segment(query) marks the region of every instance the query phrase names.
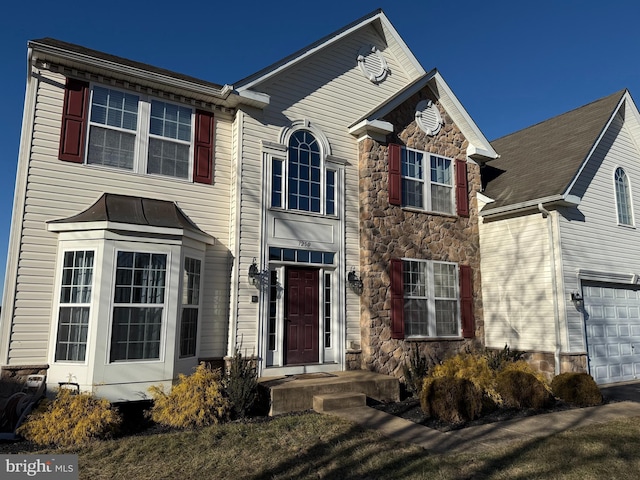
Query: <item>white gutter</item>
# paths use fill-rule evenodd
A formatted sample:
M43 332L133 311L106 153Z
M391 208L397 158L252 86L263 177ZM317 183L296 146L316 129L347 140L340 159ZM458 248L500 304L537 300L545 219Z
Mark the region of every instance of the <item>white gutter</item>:
M559 308L557 290L556 268L555 249L553 235L553 228L551 212L545 209L542 203L538 203L537 208L542 213L543 218L547 219L549 242L552 284L555 334L555 349L554 353L555 375L560 375L560 341Z

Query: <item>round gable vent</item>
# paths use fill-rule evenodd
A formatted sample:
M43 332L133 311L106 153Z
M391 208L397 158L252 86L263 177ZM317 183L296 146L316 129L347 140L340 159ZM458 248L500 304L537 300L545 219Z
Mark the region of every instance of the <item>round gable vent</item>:
M362 47L359 51L357 59L360 68L363 73L371 82L376 83L383 81L387 74L388 68L385 58L382 54L375 46L370 45Z
M415 116L416 122L421 129L428 135L432 136L437 134L443 124L443 120L437 107L431 100L424 100L417 103Z

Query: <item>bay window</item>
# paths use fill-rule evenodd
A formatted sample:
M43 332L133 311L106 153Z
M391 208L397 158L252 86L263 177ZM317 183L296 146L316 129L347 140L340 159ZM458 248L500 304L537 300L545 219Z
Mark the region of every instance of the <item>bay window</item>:
M165 298L167 255L137 252L119 251L117 255L117 261L114 291L113 326L111 344L111 361L154 359L160 359L160 344Z
M55 356L55 361L68 361L85 362L87 346L87 338L91 305L94 262L94 251L65 251L63 257L58 322Z

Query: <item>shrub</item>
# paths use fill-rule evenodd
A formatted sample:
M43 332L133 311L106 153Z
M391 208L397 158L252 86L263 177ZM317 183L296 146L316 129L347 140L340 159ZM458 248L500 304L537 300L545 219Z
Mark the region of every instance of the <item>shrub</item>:
M170 393L166 394L161 386L152 386L149 390L154 400L154 404L150 410L151 419L157 423L179 428L186 428L199 427L218 423L228 417L229 409L229 402L222 394L220 371L206 368L204 364L200 364L192 375L187 376L180 374L177 382L171 389Z
M455 423L472 420L480 416L482 409L482 391L467 379L449 376L441 377L428 377L425 381L420 397L422 410L428 415L446 422Z
M495 378L495 372L489 368L488 362L486 358L482 356L469 353L461 353L446 360L441 364L434 367L431 371L430 376L434 378L451 377L468 380L472 382L479 390L485 394L492 403L500 404L500 399L494 388Z
M544 375L539 371L532 367L529 363L524 360L520 360L503 364L501 371L518 371L528 373L536 377L549 393L551 393L551 389Z
M489 368L495 371L499 371L507 364L523 360L524 352L516 351L512 351L508 345L507 345L501 350L496 350L485 348L483 356L487 359Z
M415 397L419 397L425 377L426 377L434 363L433 360L421 355L418 348L417 344L414 344L413 354L410 356L408 364L406 362L403 366L404 381L408 392Z
M553 398L544 383L539 380L533 373L515 369L504 369L496 376L496 390L502 399L505 406L517 408L528 408L539 409L548 407L552 403Z
M121 423L121 418L119 414L106 399L97 398L91 394L85 393L76 394L68 389L60 389L54 401L43 401L40 406L29 416L24 424L18 428L18 433L32 442L43 445L73 446L87 443L92 440L110 438L117 430Z
M230 362L229 370L224 381L224 391L229 401L232 414L234 418L244 418L256 401L258 385L256 363L252 360L243 358L240 351L237 347L235 353Z
M600 390L593 378L587 373L568 372L559 375L553 378L551 385L551 389L554 395L570 404L583 407L602 404L603 400Z

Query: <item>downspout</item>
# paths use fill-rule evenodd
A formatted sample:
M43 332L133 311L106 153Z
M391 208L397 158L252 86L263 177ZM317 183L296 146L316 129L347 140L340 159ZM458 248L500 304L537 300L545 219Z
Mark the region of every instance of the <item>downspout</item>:
M542 203L538 203L538 210L542 213L543 218L547 219L549 244L551 262L552 284L555 334L555 349L554 353L555 375L560 375L560 336L559 313L559 307L557 295L556 263L555 248L553 237L553 228L551 212L545 209Z

